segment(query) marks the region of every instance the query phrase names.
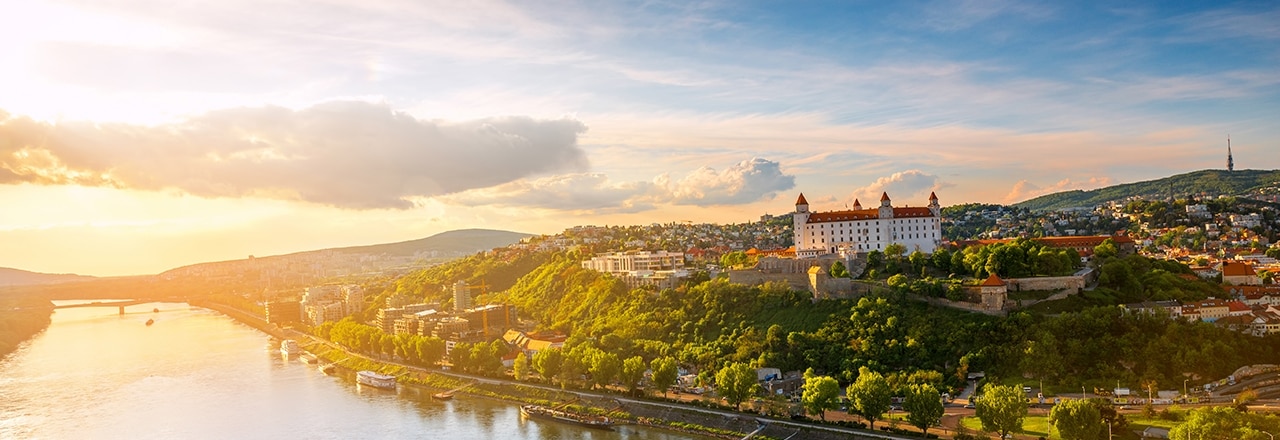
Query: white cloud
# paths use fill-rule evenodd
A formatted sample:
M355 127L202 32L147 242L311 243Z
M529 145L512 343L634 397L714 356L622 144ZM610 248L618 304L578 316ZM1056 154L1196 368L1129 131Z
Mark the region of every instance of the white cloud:
M1112 180L1108 177L1091 177L1085 181L1074 181L1068 178L1059 181L1052 185L1045 187L1040 187L1026 180L1021 180L1015 183L1013 187L1005 197L1002 203L1011 204L1020 202L1044 195L1065 191L1078 190L1089 190L1112 185Z
M709 205L730 205L748 203L773 196L776 192L792 189L795 185L793 176L783 174L778 163L760 158L753 158L718 172L714 168L702 167L672 185L673 203L704 206Z
M606 213L631 213L651 210L662 204L704 206L741 205L771 198L778 192L793 189L795 177L783 173L778 162L760 158L742 161L722 171L704 166L675 181L666 174L659 175L650 181L613 182L608 176L598 173L571 174L523 180L489 188L478 189L442 198L446 203L468 206L494 205L498 206Z
M254 196L303 201L353 209L411 208L408 198L439 195L502 184L537 174L585 170L588 162L576 139L587 127L574 119L536 120L525 117L492 118L458 123L423 121L380 104L349 101L331 102L296 111L280 107L236 108L211 112L171 124L147 126L77 122L44 123L0 113L0 184L29 183L49 185L107 186L147 190L175 189L202 197Z
M847 203L851 204L856 198L864 208L879 206L879 200L886 192L898 207L905 204L918 205L923 205L927 203L927 198L923 196L929 192L934 191L946 186L938 176L929 174L919 170L909 170L895 173L890 176L880 178L868 185L854 190Z

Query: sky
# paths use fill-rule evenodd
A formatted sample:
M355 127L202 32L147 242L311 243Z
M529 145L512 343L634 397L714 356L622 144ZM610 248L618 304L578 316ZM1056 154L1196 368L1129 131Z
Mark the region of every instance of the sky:
M186 264L415 239L454 229L485 228L551 235L571 226L687 222L738 223L792 211L801 191L816 211L835 210L888 193L896 206L923 206L934 191L944 206L968 202L1011 203L1062 190L1089 189L1224 166L1229 135L1237 169L1280 169L1280 2L850 1L821 2L689 1L540 2L379 0L27 1L7 6L0 24L0 267L103 276L156 273Z

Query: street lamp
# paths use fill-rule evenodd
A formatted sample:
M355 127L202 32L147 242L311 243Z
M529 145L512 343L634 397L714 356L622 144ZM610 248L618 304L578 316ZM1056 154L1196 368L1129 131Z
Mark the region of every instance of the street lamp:
M1182 396L1184 404L1187 400L1187 383L1189 379L1184 379L1184 392Z

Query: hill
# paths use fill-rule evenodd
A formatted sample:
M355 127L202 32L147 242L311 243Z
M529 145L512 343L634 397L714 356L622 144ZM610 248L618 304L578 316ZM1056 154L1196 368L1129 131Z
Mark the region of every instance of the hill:
M1117 201L1136 196L1157 197L1166 197L1172 192L1175 196L1184 197L1188 195L1203 195L1207 196L1256 194L1270 188L1272 194L1280 185L1280 170L1241 170L1230 172L1223 170L1203 170L1159 179L1118 185L1089 191L1076 190L1049 194L1014 204L1014 206L1037 211L1057 210L1075 207L1092 207L1111 201Z
M91 280L95 277L73 274L50 274L33 272L10 268L0 268L0 286L39 285Z
M446 260L513 244L532 234L507 231L480 229L466 229L440 233L426 238L394 243L323 249L247 259L201 263L176 268L165 272L160 275L193 275L206 276L214 274L226 275L230 272L240 273L265 269L292 271L299 265L310 266L312 272L326 276L338 276L361 272L376 271L421 260Z
M443 253L471 253L510 245L532 235L530 234L499 230L477 229L464 229L444 232L426 238L394 243L329 249L337 252L353 254L380 254L398 256L410 256L420 252L433 251Z

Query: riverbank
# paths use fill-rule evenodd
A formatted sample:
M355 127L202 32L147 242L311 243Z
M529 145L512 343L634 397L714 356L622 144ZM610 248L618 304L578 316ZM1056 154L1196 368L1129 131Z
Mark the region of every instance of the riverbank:
M291 329L282 329L250 313L222 304L193 301L191 305L216 311L276 338L299 340L307 351L340 368L343 374L353 377L356 371L369 370L397 376L401 384L427 392L452 391L462 394L514 403L552 406L575 402L568 407L572 410L597 414L634 424L723 439L738 439L754 432L754 438L767 439L800 438L821 440L854 439L882 440L911 438L839 427L796 422L759 416L753 414L719 410L666 402L644 400L584 391L568 390L508 380L483 377L406 365L390 359L377 359L347 350L332 343Z

